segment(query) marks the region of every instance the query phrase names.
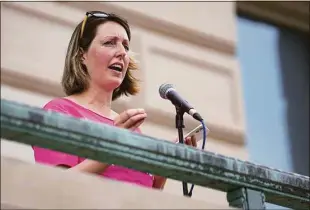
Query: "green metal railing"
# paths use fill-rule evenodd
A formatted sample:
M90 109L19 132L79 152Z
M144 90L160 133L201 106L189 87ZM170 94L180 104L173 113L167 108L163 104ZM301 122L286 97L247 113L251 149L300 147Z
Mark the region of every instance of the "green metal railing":
M2 99L1 104L1 138L23 143L51 149L112 164L115 164L186 182L226 192L229 206L246 209L264 209L267 202L295 209L309 209L310 200L309 183L309 178L298 174L290 173L225 156L197 149L144 135L133 133L127 130L82 119L78 119L58 113L52 112Z

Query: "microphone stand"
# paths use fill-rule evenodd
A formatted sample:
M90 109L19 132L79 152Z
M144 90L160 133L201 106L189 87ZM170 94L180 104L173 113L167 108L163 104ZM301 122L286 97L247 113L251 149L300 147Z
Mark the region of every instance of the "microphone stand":
M176 106L176 114L175 121L176 127L178 130L179 143L185 144L184 143L183 133L184 123L183 116L185 112L180 108ZM185 196L189 196L187 183L183 181L182 183L183 189L183 195Z

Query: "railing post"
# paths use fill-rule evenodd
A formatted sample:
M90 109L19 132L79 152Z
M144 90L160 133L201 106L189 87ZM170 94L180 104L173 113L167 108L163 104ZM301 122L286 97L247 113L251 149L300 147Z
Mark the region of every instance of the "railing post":
M229 203L229 206L243 209L244 210L265 209L265 196L262 192L249 189L250 188L240 188L238 189L233 191L227 192L227 199Z

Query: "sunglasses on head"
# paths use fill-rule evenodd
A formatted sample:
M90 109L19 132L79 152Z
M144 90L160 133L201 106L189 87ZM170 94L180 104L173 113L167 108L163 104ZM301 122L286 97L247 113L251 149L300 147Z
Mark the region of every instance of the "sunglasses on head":
M110 16L109 14L104 12L98 11L88 11L90 12L86 12L85 18L84 18L81 29L80 38L82 38L84 31L85 27L88 17L92 16L98 18L106 18Z

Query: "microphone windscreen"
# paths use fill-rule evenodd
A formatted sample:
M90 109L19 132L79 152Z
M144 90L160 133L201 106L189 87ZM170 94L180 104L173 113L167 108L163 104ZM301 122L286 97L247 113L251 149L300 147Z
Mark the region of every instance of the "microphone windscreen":
M166 95L169 89L174 88L172 84L169 84L166 83L162 84L159 88L159 92L160 96L164 99L167 99Z

